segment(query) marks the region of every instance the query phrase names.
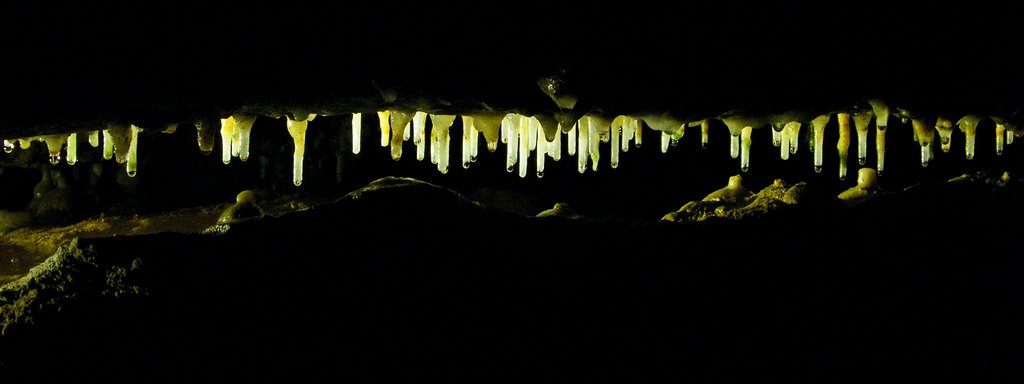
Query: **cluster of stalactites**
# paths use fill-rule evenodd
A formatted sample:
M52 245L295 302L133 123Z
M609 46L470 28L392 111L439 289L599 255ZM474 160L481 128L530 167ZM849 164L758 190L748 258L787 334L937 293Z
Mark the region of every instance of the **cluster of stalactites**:
M577 156L577 171L597 170L601 159L601 143L608 143L610 168L618 168L621 153L629 151L631 142L640 148L644 121L660 135L661 152L666 152L681 140L688 126L701 128L701 147L707 147L710 120L706 119L685 123L666 115L645 115L641 118L622 115L612 118L590 113L576 119L546 115L527 116L517 113L484 113L459 116L432 114L420 111L385 110L377 112L381 146L388 147L394 160L402 158L404 141L413 141L418 161L428 157L441 173L448 173L449 167L451 129L457 119L461 121L461 163L465 169L478 159L481 134L489 152L496 152L500 143L505 144L506 170L527 177L531 155L537 177L543 177L547 157L558 162L564 149L571 156ZM848 171L847 158L852 141L851 122L856 133L858 164L866 165L868 153L868 133L871 121L875 121L876 168L879 175L885 170L885 139L891 109L881 100L869 100L870 109L834 112L839 128L837 145L839 177L844 180ZM772 144L779 148L780 157L785 160L798 151L800 130L805 124L790 113L767 118L731 114L721 119L730 132L730 155L740 160L740 170L749 170L752 132L766 125L771 128ZM88 132L88 142L93 148L102 145L103 157L125 165L130 177L137 172L137 141L140 128L131 124L109 123L106 129ZM934 121L910 117L898 110L898 116L909 122L913 129L914 139L920 146L922 167L935 157L932 148L937 132L942 152L951 150L954 121L941 115ZM250 135L256 116L238 114L220 119L221 159L227 165L235 156L244 162L248 159ZM78 133L51 135L4 141L4 150L9 153L18 145L26 149L32 141L46 142L52 165L61 161L61 150L66 147L66 162L76 164L78 157ZM287 118L286 127L294 142L293 183L301 186L306 127L315 115L302 114ZM821 173L824 162L824 140L826 127L834 114L826 113L807 120L813 131L812 149L814 170ZM964 150L967 160L974 157L977 126L985 116L965 115L954 123L966 137ZM196 121L199 150L206 155L214 150L217 130L213 122ZM996 128L996 153L1001 155L1005 145L1012 143L1017 129L1009 121L991 116ZM352 113L352 154L361 152L362 113ZM178 124L169 124L164 132L173 134Z
M640 145L642 124L639 119L626 116L619 116L612 119L587 115L580 118L570 127L563 126L558 120L549 116L527 116L516 113L500 114L484 114L461 115L461 165L467 169L478 159L481 135L489 152L497 152L500 143L505 144L506 171L511 172L518 170L520 177L528 176L531 152L537 177L543 177L547 158L557 161L561 159L563 148L563 135L568 137L566 145L568 154L577 156L579 172L585 172L588 167L596 172L600 158L599 142L610 143L610 166L615 169L618 165L620 152L628 151L632 141ZM393 110L377 111L381 147L389 147L393 160L401 160L403 143L411 139L416 147L418 160L423 160L429 145L430 159L440 172L447 173L450 153L450 129L458 116ZM355 113L353 117L353 153L359 153L358 139L361 135L361 114ZM682 126L672 137L673 143L682 136ZM427 116L431 123L429 134L427 130Z
M100 146L100 137L101 131L103 136L103 156L105 160L116 159L117 163L126 165L127 176L134 177L137 172L137 157L138 133L143 130L135 125L115 123L111 123L103 130L90 131L88 135L88 142L94 148ZM67 134L55 134L11 140L4 140L4 152L11 153L15 148L14 142L16 141L21 149L28 149L33 141L39 141L45 143L49 156L50 165L57 165L62 158L61 153L65 151L64 158L69 165L75 165L78 161L78 132Z

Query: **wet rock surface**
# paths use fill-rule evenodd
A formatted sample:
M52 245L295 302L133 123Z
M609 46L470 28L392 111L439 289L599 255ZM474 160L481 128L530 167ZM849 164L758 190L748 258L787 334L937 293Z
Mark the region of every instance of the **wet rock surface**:
M632 223L592 219L538 220L483 206L441 187L413 180L392 178L379 181L335 201L286 214L232 224L218 235L163 233L77 240L68 244L25 277L0 289L0 367L5 379L143 381L346 379L444 379L454 381L502 377L587 379L640 377L699 380L716 377L857 381L882 374L904 378L951 378L996 381L1008 374L1021 354L1007 352L1014 311L1007 300L1020 300L1022 264L1005 234L1006 226L991 217L1020 217L1020 184L1012 182L995 189L986 183L926 184L850 207L836 203L825 209L808 201L737 220L710 220L703 223ZM784 188L775 184L759 192L764 207L782 203ZM941 228L957 228L955 240L941 233Z

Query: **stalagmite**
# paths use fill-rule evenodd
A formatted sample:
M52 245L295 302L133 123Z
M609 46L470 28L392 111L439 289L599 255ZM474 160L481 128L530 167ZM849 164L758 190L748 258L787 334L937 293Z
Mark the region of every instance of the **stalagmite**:
M521 116L518 120L519 141L518 145L519 155L518 153L519 175L522 178L526 178L527 173L529 154L529 143L530 139L529 120L526 116Z
M567 134L567 153L571 156L575 156L577 148L578 124L574 124L570 130Z
M108 160L112 159L113 155L113 140L109 132L110 131L106 129L102 131L103 135L103 151L102 156L104 160ZM200 143L200 149L202 146Z
M857 186L851 188L839 194L838 199L849 202L869 197L875 190L877 186L877 175L875 170L870 168L861 168L858 172Z
M670 145L671 137L668 133L664 132L660 132L661 142L661 152L666 154L668 150Z
M814 132L814 172L821 172L823 162L824 130L830 118L830 114L825 114L817 117L811 122Z
M235 125L235 131L238 137L238 146L237 155L242 162L247 161L249 157L250 140L252 128L257 118L255 115L234 115Z
M431 114L430 117L432 128L432 136L436 136L437 150L437 167L439 172L446 174L449 168L450 144L450 136L449 131L451 126L456 118L454 115L435 115Z
M839 180L846 180L847 170L847 166L848 152L850 144L850 113L840 112L837 116L839 128L839 138L837 143L837 147L839 158Z
M937 119L935 127L936 131L939 133L940 141L941 148L944 153L948 153L951 146L952 124L950 120L940 116Z
M918 142L921 147L921 165L925 168L928 164L932 157L931 145L934 138L935 130L919 119L915 118L911 119L912 125L918 139Z
M890 113L889 108L884 102L878 99L873 99L868 101L871 107L876 120L876 142L877 164L877 173L881 176L884 172L885 142L885 131L887 127L888 118Z
M537 178L541 178L544 176L545 166L545 160L547 156L547 149L549 145L544 134L543 130L537 128L536 133L536 171ZM536 119L531 119L531 121L536 121Z
M1005 123L996 122L996 131L995 135L996 145L996 155L1002 155L1004 150L1004 142L1006 135L1007 131Z
M411 123L413 119L414 113L396 110L392 110L389 117L390 119L389 123L392 135L390 143L391 149L391 156L393 160L397 161L401 159L403 152L403 142L408 139L404 131L410 131Z
M965 153L966 159L970 160L974 158L976 130L977 126L982 119L982 117L974 115L966 115L957 122L960 130L965 133L966 138L965 147Z
M858 163L863 166L866 162L867 156L867 138L870 121L873 115L872 111L861 111L854 113L853 118L855 128L857 132L858 142Z
M380 146L385 147L389 146L391 138L391 131L390 116L391 112L388 110L383 111L378 111L377 113L379 122L380 136Z
M741 171L745 172L749 169L749 165L750 151L752 127L748 126L741 129Z
M708 143L709 133L710 119L703 119L701 122L701 147L706 148Z
M137 173L137 166L138 162L137 158L138 138L138 134L142 129L134 125L130 125L130 140L126 162L126 172L129 177L134 177Z
M60 153L64 144L68 137L61 135L48 135L41 138L46 144L48 149L49 155L49 160L51 165L57 165L60 160Z
M305 135L308 124L308 122L315 118L315 114L310 114L304 118L297 116L295 117L302 120L294 120L290 117L286 117L286 126L289 133L293 140L294 145L293 160L293 182L295 186L301 186L303 179L303 163L305 140Z
M473 134L473 121L472 117L464 115L462 118L462 144L461 148L462 162L463 169L468 169L472 160L471 157L471 134Z
M230 117L220 119L221 126L220 131L222 146L222 162L225 164L229 164L232 156L232 145L235 128L235 123L234 118L229 116Z
M70 165L74 165L77 161L77 133L72 133L68 136L67 143L67 163Z
M11 153L14 149L14 143L8 140L4 140L3 142L4 148L4 152L7 153Z
M730 177L727 186L721 189L715 191L707 195L702 201L732 201L742 199L753 194L742 185L742 175L735 175Z
M94 148L95 148L99 147L100 143L100 133L97 129L96 131L91 131L88 136L88 141L90 145Z
M425 138L425 130L427 114L421 111L418 111L414 114L412 123L413 127L413 141L416 146L416 158L421 161L424 159L427 145Z
M611 127L610 134L610 165L613 169L617 168L619 161L619 153L621 148L620 141L621 119L618 125L613 123Z
M508 126L506 144L506 168L507 172L513 172L516 163L518 159L519 151L519 120L523 117L517 114L509 114L507 119L503 120L503 124L507 124Z
M578 121L577 131L579 136L577 140L577 151L578 169L579 173L584 173L587 166L588 156L589 134L590 130L589 123L589 119L583 118Z

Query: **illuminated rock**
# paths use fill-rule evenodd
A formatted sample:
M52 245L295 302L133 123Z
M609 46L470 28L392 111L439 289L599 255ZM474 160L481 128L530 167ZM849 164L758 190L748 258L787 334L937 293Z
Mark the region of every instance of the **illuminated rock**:
M246 190L239 193L236 197L236 202L222 213L217 220L217 224L230 224L242 222L260 218L264 216L264 212L256 203L255 193L251 190Z
M560 217L570 219L576 219L582 217L574 211L568 204L564 203L556 203L553 208L543 211L536 215L536 217Z

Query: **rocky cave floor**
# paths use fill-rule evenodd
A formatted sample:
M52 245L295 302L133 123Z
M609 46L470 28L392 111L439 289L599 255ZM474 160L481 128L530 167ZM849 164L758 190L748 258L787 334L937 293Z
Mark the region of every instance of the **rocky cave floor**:
M480 204L447 189L412 179L384 178L342 197L267 206L247 213L227 204L146 216L93 218L67 227L16 230L0 238L7 258L16 246L38 266L0 288L0 376L6 380L98 379L139 382L157 381L381 379L446 380L499 378L584 380L608 378L706 380L777 378L795 381L859 381L884 375L898 379L959 378L988 382L1004 380L1022 356L1011 349L1022 291L1016 220L1022 214L1020 181L980 175L886 193L852 206L810 190L794 204L773 200L772 186L743 201L692 203L672 215L676 222L570 217L560 210L554 217L529 217Z

